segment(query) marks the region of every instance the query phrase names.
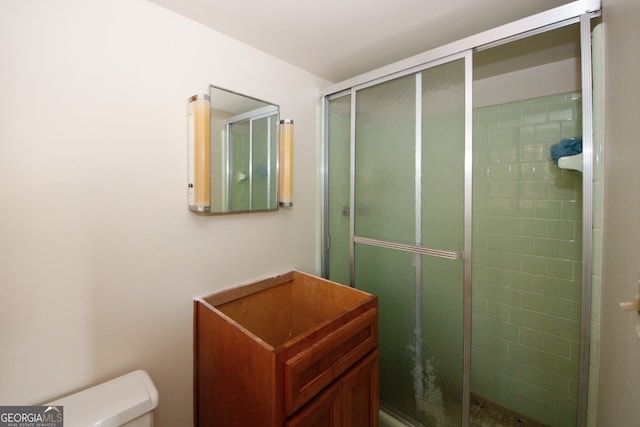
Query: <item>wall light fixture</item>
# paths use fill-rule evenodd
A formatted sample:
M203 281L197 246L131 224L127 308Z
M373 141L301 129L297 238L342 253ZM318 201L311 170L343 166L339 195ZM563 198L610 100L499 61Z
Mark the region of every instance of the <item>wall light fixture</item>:
M293 127L294 122L290 119L284 119L279 121L279 169L278 202L280 207L289 207L293 206Z
M210 97L206 94L198 94L189 98L189 178L188 189L189 209L198 212L206 212L210 211L211 166L210 151Z

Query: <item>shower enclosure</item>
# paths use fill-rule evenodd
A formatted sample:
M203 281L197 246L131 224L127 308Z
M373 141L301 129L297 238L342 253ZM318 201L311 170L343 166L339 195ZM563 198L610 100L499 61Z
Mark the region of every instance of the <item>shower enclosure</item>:
M325 97L325 232L324 273L327 278L374 293L379 296L380 396L386 419L410 425L440 426L489 425L481 408L499 408L504 426L509 419L554 426L586 425L587 374L589 349L591 250L591 116L590 21L599 7L598 3L580 1L427 53L421 56L329 88ZM583 172L560 170L549 158L549 146L565 138L583 136ZM519 88L509 89L509 79L519 81ZM551 75L570 74L559 83Z

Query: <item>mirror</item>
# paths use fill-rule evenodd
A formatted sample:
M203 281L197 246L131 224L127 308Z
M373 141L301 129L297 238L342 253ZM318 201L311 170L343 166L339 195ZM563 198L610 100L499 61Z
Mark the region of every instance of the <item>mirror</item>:
M210 85L211 125L210 129L211 141L211 214L217 214L277 210L277 142L279 113L279 106L218 87Z

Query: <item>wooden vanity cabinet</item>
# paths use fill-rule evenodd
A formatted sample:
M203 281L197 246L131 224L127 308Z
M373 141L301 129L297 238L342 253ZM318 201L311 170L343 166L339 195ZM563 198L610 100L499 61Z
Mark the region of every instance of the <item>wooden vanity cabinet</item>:
M194 303L194 357L195 425L201 427L222 426L226 427L269 426L273 427L378 426L378 407L379 389L377 339L378 323L377 300L375 296L304 273L294 271L279 276L196 299Z

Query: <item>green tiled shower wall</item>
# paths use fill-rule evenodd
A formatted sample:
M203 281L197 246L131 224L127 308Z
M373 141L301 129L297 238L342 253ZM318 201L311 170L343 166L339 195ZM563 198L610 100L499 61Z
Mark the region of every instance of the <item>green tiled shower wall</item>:
M474 109L473 182L473 291L471 392L551 426L574 425L577 410L578 368L581 302L582 246L582 173L557 169L550 159L548 147L562 139L581 135L581 94L568 93L493 106Z

